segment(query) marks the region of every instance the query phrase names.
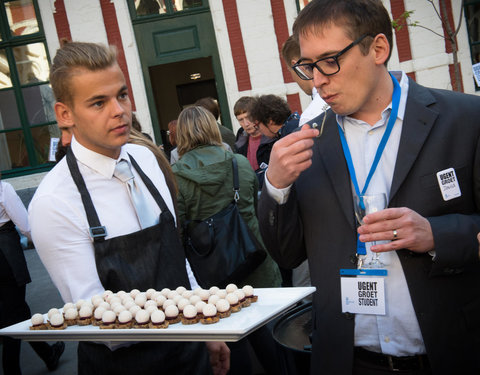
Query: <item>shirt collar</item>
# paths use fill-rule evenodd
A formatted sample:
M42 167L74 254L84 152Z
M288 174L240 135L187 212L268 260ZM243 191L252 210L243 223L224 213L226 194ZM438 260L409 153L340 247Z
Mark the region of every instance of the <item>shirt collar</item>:
M404 71L391 71L391 73L398 81L401 89L401 93L398 111L397 118L398 120L403 121L405 113L406 105L408 94L409 84L408 77ZM336 115L337 122L338 122L344 131L344 119L348 118L349 121L353 122L357 122L358 120L345 116ZM382 112L382 119L387 119L390 112L392 108L392 102L390 102L386 108Z
M72 137L71 146L73 152L77 160L86 166L90 168L105 177L111 179L113 175L117 162L122 159L130 161L126 151L123 146L120 153L118 159L113 159L107 156L100 154L89 149L80 144L74 137Z

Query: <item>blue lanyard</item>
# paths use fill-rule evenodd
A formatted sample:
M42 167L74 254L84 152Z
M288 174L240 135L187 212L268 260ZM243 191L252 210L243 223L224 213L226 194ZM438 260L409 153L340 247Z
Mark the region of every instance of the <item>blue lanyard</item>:
M374 159L361 193L359 188L351 155L344 133L337 121L337 125L339 132L343 150L349 171L351 179L358 197L365 194L371 180L380 160L390 135L397 118L401 93L401 88L396 78L390 73L394 85L394 89L392 97L392 109L384 134L378 147ZM359 241L357 235L357 254L366 255L365 244Z

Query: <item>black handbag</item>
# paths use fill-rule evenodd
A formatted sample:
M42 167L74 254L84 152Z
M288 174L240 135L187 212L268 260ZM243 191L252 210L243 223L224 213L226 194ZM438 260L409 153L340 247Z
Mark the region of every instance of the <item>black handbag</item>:
M233 173L234 199L225 209L204 220L187 220L184 225L184 238L186 255L199 285L205 288L216 286L223 288L230 283L239 283L255 270L266 259L266 253L241 216L237 204L239 197L239 185L237 160L233 156L232 161Z

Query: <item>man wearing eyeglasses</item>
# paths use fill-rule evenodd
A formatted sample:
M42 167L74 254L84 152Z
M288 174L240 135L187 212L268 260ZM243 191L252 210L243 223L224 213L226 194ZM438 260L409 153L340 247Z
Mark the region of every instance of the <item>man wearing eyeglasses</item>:
M312 130L308 125L280 140L273 147L259 206L259 219L263 239L273 257L283 267L294 268L308 257L312 284L318 288L314 296L311 373L340 374L480 374L480 274L479 251L476 235L480 230L479 206L480 202L480 99L475 96L424 87L409 79L404 72L389 72L386 66L392 50L392 28L388 13L379 0L315 0L305 7L296 19L293 30L301 46L301 58L293 68L302 79L311 80L331 109L312 121L324 125ZM355 195L382 193L388 197L388 208L365 216L361 225L356 224L353 205ZM383 266L379 269L364 269L362 263L372 257L372 252L378 252ZM369 296L368 306L361 306L360 297Z

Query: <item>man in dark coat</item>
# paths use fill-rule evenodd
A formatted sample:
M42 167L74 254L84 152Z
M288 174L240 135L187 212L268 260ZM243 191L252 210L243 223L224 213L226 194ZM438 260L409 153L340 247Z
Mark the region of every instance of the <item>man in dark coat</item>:
M404 72L388 72L386 65L391 53L392 29L388 13L380 0L315 0L305 7L297 18L293 29L301 48L301 60L293 67L302 79L312 79L319 93L332 109L314 119L316 123L324 125L322 134L306 125L301 130L279 140L273 147L259 206L261 232L266 245L274 258L283 267L295 267L308 257L312 284L318 288L314 296L311 373L340 374L388 374L400 371L404 374L480 374L480 286L479 250L476 236L480 229L480 123L480 99L476 96L423 87L408 78ZM386 311L362 310L357 302L351 306L350 292L362 287L339 273L360 274L358 260L378 252L384 266L384 276L364 277L369 281L385 283L381 299ZM381 192L388 196L388 208L365 216L362 226L357 227L353 208L354 196ZM367 255L361 255L362 243L366 243Z

